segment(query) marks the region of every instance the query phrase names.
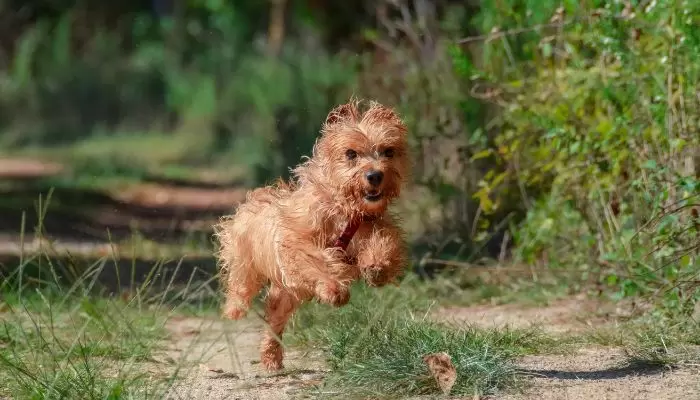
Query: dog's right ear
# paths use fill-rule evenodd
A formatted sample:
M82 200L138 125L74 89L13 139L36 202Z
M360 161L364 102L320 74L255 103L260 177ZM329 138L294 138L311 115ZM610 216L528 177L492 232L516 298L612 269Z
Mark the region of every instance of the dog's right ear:
M356 122L359 118L359 113L356 101L353 100L348 103L340 105L333 109L328 115L325 121L326 126L332 125L340 122L348 120Z

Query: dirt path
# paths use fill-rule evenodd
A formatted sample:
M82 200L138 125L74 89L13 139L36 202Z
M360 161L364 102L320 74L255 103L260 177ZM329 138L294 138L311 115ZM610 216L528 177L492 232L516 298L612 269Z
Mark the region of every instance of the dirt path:
M666 367L634 366L625 365L626 356L620 349L596 347L582 349L571 355L528 356L519 361L518 365L524 374L528 375L530 379L524 393L502 395L494 398L505 400L557 400L561 399L574 400L601 399L610 400L648 400L699 399L700 395L700 374L697 368L680 368L670 369Z
M676 368L644 366L630 366L624 352L620 348L591 346L582 348L572 354L527 356L518 361L517 365L527 378L524 392L498 395L492 399L515 400L585 400L589 399L630 400L700 399L700 369L696 367L682 367ZM626 314L623 308L586 299L581 296L555 301L546 306L525 307L515 304L493 306L489 305L441 309L435 314L438 319L458 324L472 324L484 327L502 327L506 325L523 328L535 326L552 335L570 335L601 327Z
M469 307L446 307L439 309L435 312L434 317L441 321L458 324L474 324L484 327L503 327L508 326L519 328L538 327L551 334L579 333L591 328L603 326L613 317L618 317L626 315L626 311L611 304L587 299L583 296L577 296L552 302L546 306L525 306L515 303L496 305L477 305Z
M177 362L185 361L194 367L181 373L186 377L171 392L168 399L243 399L264 400L298 398L302 396L301 389L321 382L325 373L321 354L307 354L288 349L287 368L282 374L270 375L262 371L258 364L258 340L262 322L256 314L243 321L233 322L217 319L179 318L171 320L167 326L173 337L167 354ZM572 354L527 356L517 362L521 373L526 376L524 389L518 392L499 394L489 399L518 400L598 399L627 400L700 399L700 369L692 367L682 367L671 369L667 367L630 366L622 349L590 346L580 349ZM517 327L526 327L534 324L554 335L578 333L605 324L610 313L622 311L579 298L569 298L541 307L524 307L519 305L481 306L441 309L434 314L438 319L459 324L474 324L485 327L509 325Z
M176 364L188 366L179 375L186 377L177 383L166 398L170 400L181 399L205 399L209 400L232 399L270 400L294 398L296 393L307 386L318 384L325 373L319 354L303 353L292 349L288 350L285 361L286 370L277 374L271 374L264 372L258 363L258 344L263 324L258 316L252 315L242 321L227 321L220 319L174 318L169 321L167 327L171 334L172 340L164 357L170 357Z

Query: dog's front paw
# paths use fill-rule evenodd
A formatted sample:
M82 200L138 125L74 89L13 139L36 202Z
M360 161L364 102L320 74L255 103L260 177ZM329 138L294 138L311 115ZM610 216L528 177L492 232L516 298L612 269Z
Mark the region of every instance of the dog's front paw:
M391 280L389 274L387 273L388 269L388 265L377 264L373 264L368 266L361 269L361 273L363 278L369 286L374 287L381 287L387 285Z
M316 287L315 293L317 297L321 302L338 307L345 305L349 302L350 296L348 287L336 281L325 281L319 283Z

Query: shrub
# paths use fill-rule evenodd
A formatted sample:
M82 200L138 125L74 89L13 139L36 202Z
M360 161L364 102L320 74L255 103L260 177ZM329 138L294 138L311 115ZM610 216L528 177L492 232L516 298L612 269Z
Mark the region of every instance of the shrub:
M505 1L498 13L484 9L480 18L484 32L521 26L523 11L533 16L528 25L549 20L560 23L537 29L523 29L524 35L502 35L484 45L485 58L481 66L465 70L463 77L489 88L488 100L499 107L500 112L493 122L495 133L478 156L489 159L493 169L484 178L476 195L487 213L509 203L501 200L517 192L529 210L516 235L517 256L531 263L533 255L547 250L548 262L588 273L592 267L619 295L664 294L659 299L674 310L689 310L699 294L693 281L698 272L697 189L699 168L697 161L700 138L695 120L697 115L698 37L691 27L700 10L689 2L649 3L643 8L632 3L606 3L604 7L592 8L572 2L539 2ZM456 58L464 64L464 52Z

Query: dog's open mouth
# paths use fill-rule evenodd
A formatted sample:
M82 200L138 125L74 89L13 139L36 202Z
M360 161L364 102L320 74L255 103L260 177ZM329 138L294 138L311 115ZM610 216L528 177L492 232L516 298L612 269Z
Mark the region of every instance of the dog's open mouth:
M373 202L375 202L381 200L382 196L382 192L380 191L374 190L366 193L364 197L366 201Z

